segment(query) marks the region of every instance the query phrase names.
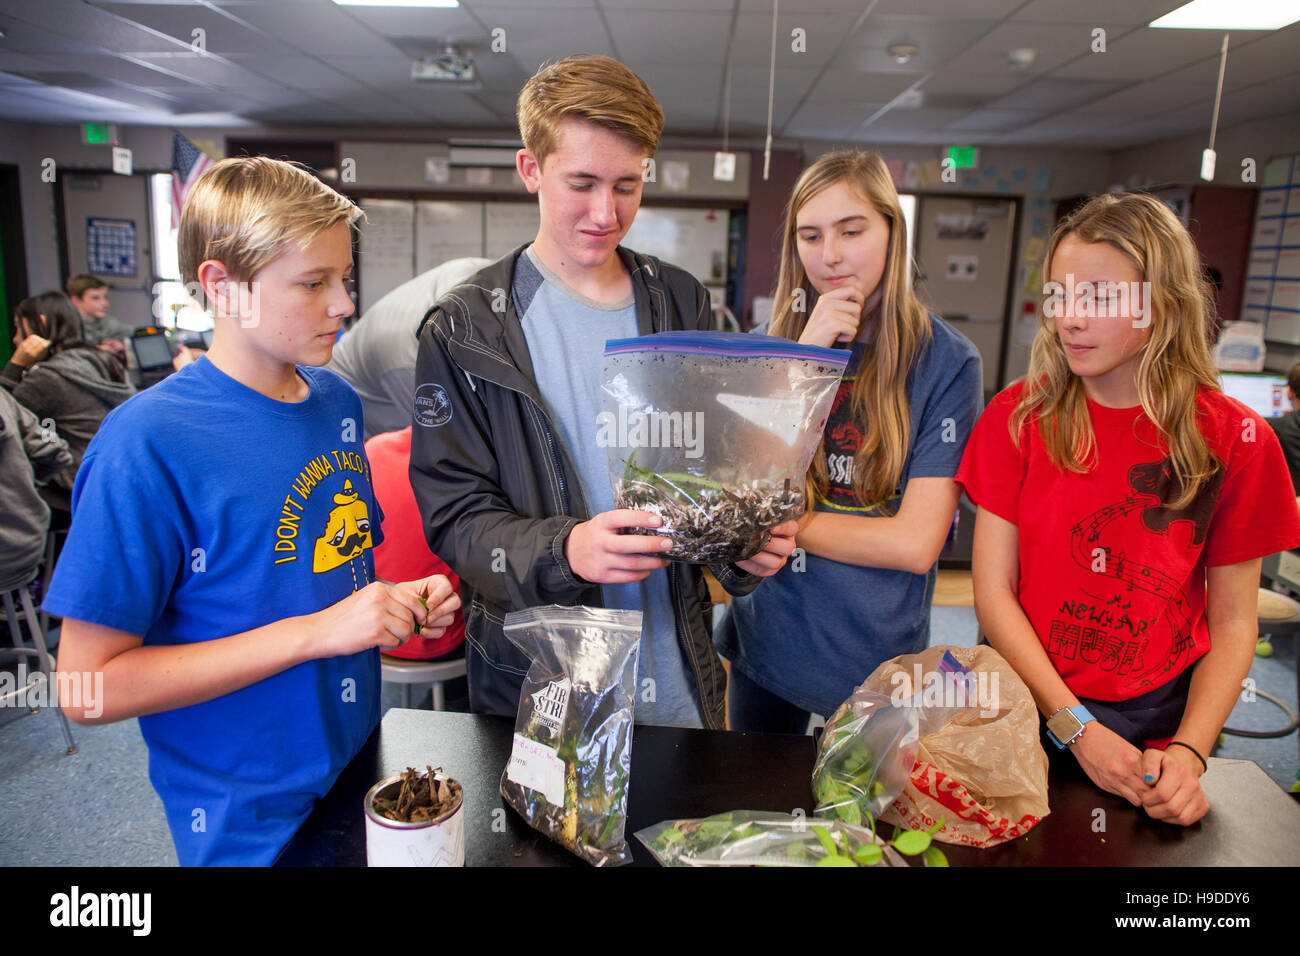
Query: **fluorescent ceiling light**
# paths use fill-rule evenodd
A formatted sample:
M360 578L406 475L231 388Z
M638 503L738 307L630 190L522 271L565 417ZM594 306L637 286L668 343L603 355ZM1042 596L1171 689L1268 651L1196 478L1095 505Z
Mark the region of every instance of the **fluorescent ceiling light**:
M1252 0L1248 3L1241 0L1193 0L1148 24L1154 28L1209 29L1220 30L1275 30L1300 20L1300 6L1293 0Z
M434 8L455 8L460 6L458 0L333 0L338 5L344 5L374 7Z

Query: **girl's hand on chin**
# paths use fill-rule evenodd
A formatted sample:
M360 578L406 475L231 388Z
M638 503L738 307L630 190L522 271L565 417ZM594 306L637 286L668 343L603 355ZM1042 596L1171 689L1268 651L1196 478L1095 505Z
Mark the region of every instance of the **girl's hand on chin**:
M838 342L851 342L856 338L861 321L866 295L855 284L829 290L819 296L806 325L798 340L800 344L832 347Z

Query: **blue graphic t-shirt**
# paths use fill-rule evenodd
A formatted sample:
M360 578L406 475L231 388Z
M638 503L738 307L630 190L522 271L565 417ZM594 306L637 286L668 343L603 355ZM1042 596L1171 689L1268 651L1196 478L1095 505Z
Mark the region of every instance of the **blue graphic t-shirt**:
M375 579L371 548L383 539L363 446L362 407L352 388L331 371L300 367L311 394L299 404L274 401L231 379L204 357L123 404L106 417L77 474L73 497L73 523L45 605L51 613L141 635L145 646L196 643L224 637L331 606ZM312 660L205 703L139 718L149 751L151 780L162 798L181 865L266 865L272 861L379 723L379 652Z
M807 553L787 564L749 595L733 599L714 636L720 653L757 684L803 709L828 717L880 663L900 654L920 652L928 644L931 603L936 575L935 567L920 575L906 571L850 565ZM910 408L909 451L889 510L896 514L908 481L913 478L954 476L982 404L981 356L972 343L940 318L931 316L932 342L919 356L907 383ZM859 503L853 491L855 456L862 442L861 423L853 419L850 395L866 345L858 343L839 387L824 433L829 483L828 494L814 506L817 511L873 517L880 516L879 503Z

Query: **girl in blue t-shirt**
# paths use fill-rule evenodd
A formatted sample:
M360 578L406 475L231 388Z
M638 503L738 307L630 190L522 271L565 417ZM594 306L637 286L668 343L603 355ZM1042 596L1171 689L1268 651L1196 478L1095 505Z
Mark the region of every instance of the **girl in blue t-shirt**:
M981 403L981 363L974 345L921 305L908 280L909 258L901 203L883 159L871 152L837 152L824 156L800 175L787 208L780 272L770 333L807 344L849 348L853 352L805 485L807 508L797 540L798 548L785 568L748 596L734 600L717 633L719 650L731 660L730 722L734 730L804 733L811 713L828 715L884 660L926 647L937 557L947 537L960 496L953 478Z

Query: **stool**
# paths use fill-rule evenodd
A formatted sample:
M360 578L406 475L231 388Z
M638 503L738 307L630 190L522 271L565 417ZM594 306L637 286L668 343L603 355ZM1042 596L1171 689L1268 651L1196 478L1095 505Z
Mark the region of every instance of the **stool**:
M52 528L47 533L45 553L41 578L41 601L40 622L43 633L49 633L49 615L43 606L51 584L57 555L59 549L58 542L61 538L65 541L68 533L68 527Z
M939 569L937 573L935 588L932 602L933 606L950 607L974 607L972 575L971 571L951 569Z
M1257 626L1259 634L1295 637L1300 631L1300 603L1278 592L1260 587L1257 597ZM1286 713L1290 721L1286 729L1275 731L1251 732L1223 728L1224 733L1255 738L1270 738L1286 736L1297 728L1297 717L1283 701L1257 690L1256 695L1273 703ZM1297 653L1296 671L1297 677L1297 698L1300 699L1300 653Z
M432 710L443 711L445 704L443 683L467 675L465 657L446 660L411 660L393 657L381 653L381 680L401 685L401 700L403 708L409 708L411 704L411 685L432 684Z
M0 695L0 703L25 695L43 680L48 688L56 687L55 666L47 650L39 618L26 585L37 577L39 569L34 569L15 584L11 581L1 585L6 617L13 645L13 649L0 649L0 657L36 658L38 673L30 677L22 687L8 694ZM23 643L18 622L18 613L15 606L15 595L22 606L22 612L33 639L34 647L26 647ZM70 731L69 723L61 708L55 707L67 745L67 755L75 754L77 749ZM39 708L31 707L30 712L35 713Z

